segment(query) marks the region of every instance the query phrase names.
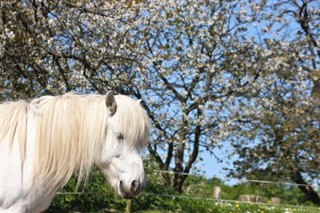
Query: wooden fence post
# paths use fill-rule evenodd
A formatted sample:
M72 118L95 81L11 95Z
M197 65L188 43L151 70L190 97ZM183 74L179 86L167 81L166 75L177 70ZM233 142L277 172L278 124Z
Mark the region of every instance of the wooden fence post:
M127 204L126 208L125 213L131 213L131 211L133 199L129 199L128 201L127 199Z

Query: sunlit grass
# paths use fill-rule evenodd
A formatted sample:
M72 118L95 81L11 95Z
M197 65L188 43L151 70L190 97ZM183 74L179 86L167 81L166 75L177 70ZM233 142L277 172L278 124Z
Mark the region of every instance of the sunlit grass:
M279 205L280 206L274 206L269 204L263 205L265 204L245 203L241 203L237 202L233 203L221 202L222 203L217 202L219 203L215 203L216 207L220 207L220 212L217 208L218 212L239 213L318 213L320 212L320 208L312 207L296 207L292 206L292 207L283 206Z
M280 206L282 205L276 206L270 205L270 203L264 204L248 203L234 202L219 202L205 201L207 207L206 212L221 213L320 213L320 208L312 207L305 207L285 206ZM159 210L138 211L139 212L143 213L174 212L197 212L196 208L191 209L193 210L188 211L188 208L177 207L177 209L173 210L172 209L168 210L159 207ZM203 212L203 207L199 212Z

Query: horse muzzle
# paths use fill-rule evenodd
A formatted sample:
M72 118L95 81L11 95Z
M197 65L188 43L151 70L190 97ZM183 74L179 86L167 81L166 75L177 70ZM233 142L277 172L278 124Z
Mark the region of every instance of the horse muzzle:
M128 181L120 180L118 183L118 193L122 198L126 199L130 199L134 197L139 195L144 189L146 185L146 180L144 177L141 181L140 179L135 180L135 179Z

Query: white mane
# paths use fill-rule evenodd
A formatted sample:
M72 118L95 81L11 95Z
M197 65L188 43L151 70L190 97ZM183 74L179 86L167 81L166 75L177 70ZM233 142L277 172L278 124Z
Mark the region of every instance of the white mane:
M58 97L47 96L32 100L30 103L24 101L4 103L0 106L1 125L0 136L1 142L4 137L9 138L12 144L17 136L20 143L20 155L23 163L26 149L26 142L28 134L28 114L33 113L35 117L35 123L36 131L35 138L36 142L35 171L35 182L38 178L43 179L52 180L47 184L53 188L67 182L73 173L77 172L80 180L88 175L97 155L100 154L101 148L104 142L108 127L107 125L109 116L106 107L105 96L99 95L84 95L66 94ZM121 133L132 146L137 146L141 147L146 146L150 126L148 117L139 104L139 103L126 96L116 95L117 110L113 117L114 121L113 124L114 131Z

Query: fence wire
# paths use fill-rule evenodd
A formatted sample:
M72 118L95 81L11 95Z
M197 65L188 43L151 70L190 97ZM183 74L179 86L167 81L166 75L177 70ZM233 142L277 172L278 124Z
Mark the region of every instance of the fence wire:
M303 186L315 188L318 188L318 186L306 184L299 184L290 182L276 181L261 180L251 179L244 179L225 177L213 176L210 178L216 178L222 180L237 180L242 183L247 183L245 182L251 183L249 182L256 183L274 184L288 185L295 186ZM177 174L193 176L197 176L197 174L187 173L171 171L159 170L153 170L156 172L173 174Z
M224 203L251 204L258 205L271 206L285 208L304 208L302 209L315 208L313 207L283 204L268 203L260 202L241 201L239 200L219 199L206 197L181 195L175 195L167 193L163 194L161 194L150 192L143 192L140 194L145 195L163 197L165 197L173 199L177 198L188 199L199 200L210 201L223 204ZM213 176L212 178L217 178L223 181L224 180L238 180L242 183L248 183L252 182L252 183L275 184L280 184L294 186L309 186L311 185L303 184L298 184L290 182L272 181L261 180L247 179L243 180L243 179L224 177ZM83 192L58 192L57 195L77 195L82 196L80 195L98 194L105 193L103 192L85 192L81 191ZM189 173L185 173L170 171L158 170L154 170L154 172L162 173L179 174L191 176L198 176L198 174ZM316 186L311 186L314 187Z
M241 204L260 205L273 207L288 208L297 208L304 209L315 208L317 207L303 206L284 204L280 204L268 203L258 202L242 201L238 200L220 199L196 196L177 195L167 194L161 194L150 192L143 192L140 194L144 195L160 197L165 197L173 199L179 198L180 199L187 199L198 200L216 202L216 204L232 203L233 204ZM55 195L79 195L79 196L91 194L99 194L103 193L102 191L100 192L59 192Z

